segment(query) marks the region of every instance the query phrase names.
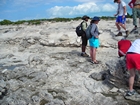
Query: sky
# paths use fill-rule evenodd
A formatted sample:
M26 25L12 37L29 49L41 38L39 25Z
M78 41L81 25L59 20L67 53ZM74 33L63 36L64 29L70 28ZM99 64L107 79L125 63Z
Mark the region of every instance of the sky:
M12 21L25 20L38 19L42 19L59 18L69 18L82 17L83 15L87 15L92 18L92 17L97 16L114 16L114 15L116 12L117 8L117 4L113 2L115 1L113 0L0 0L0 21L1 21L5 19ZM127 11L129 14L133 14L131 13L131 9L128 5L128 2L130 2L130 0L122 0L126 3L127 7Z

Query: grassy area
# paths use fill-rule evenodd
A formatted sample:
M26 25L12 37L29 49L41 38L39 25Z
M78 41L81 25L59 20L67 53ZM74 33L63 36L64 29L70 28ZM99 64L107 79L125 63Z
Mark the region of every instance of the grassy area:
M73 20L77 20L81 19L81 17L77 17L75 18L60 18L46 19L42 19L28 20L20 20L15 22L9 21L11 20L6 20L6 19L2 21L0 21L0 25L16 25L23 24L34 25L38 25L45 21L56 22L65 22ZM114 20L115 18L116 17L103 16L99 18L102 18L100 19L107 20ZM131 18L131 16L128 17Z

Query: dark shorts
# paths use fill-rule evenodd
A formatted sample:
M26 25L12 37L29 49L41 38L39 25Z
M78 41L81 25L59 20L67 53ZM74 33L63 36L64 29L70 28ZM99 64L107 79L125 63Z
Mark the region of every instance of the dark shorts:
M129 53L131 54L127 54L126 57L126 66L128 70L135 69L140 70L140 54L135 54L137 53L133 54L135 53Z
M86 34L83 34L81 37L82 41L82 45L87 46L87 41Z
M116 18L116 22L119 23L125 24L126 20L126 16L124 19L122 16L119 16Z

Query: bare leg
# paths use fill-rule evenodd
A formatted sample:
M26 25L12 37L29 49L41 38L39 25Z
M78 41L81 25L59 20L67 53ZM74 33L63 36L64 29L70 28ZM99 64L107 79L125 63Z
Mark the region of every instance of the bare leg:
M126 32L126 25L125 24L119 23L119 24Z
M96 62L96 48L93 48L93 61Z
M119 32L120 30L120 28L119 23L116 22L116 26L118 30Z
M134 80L135 76L135 69L130 69L132 70L129 70L130 75L129 80L129 90L132 91L133 89Z
M90 47L90 55L92 62L93 60L93 47Z

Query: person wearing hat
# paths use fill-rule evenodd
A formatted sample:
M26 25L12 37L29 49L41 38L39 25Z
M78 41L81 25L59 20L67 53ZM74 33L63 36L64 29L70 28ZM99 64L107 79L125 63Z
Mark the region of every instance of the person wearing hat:
M128 36L129 32L126 28L125 24L126 22L126 17L127 13L126 8L126 3L124 1L120 0L114 0L114 3L118 3L118 9L116 14L113 15L118 17L116 19L116 23L115 23L117 28L119 32L116 36L122 36L121 27L125 30L126 36Z
M86 57L90 56L86 53L87 40L85 31L86 31L88 25L87 24L89 17L86 15L85 14L82 18L83 22L81 23L82 25L82 29L84 32L81 36L82 41L82 45L81 49L82 51L81 56Z
M99 46L100 45L99 40L99 34L100 34L98 30L97 24L99 23L100 19L100 18L96 16L92 18L94 19L91 20L91 33L92 37L89 39L90 51L91 63L96 64L100 63L96 60L96 53L97 49Z

